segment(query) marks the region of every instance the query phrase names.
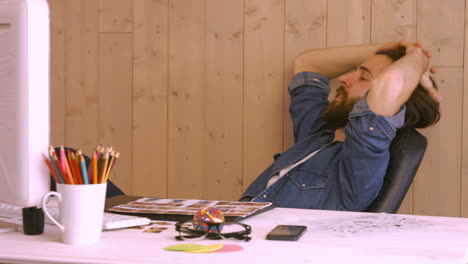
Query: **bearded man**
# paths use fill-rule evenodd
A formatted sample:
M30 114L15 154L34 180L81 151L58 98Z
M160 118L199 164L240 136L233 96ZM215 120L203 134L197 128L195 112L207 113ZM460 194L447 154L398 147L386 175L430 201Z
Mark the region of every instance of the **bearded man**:
M436 124L440 118L439 105L441 97L431 76L434 70L430 63L430 52L422 49L420 43L410 44L401 42L378 45L365 45L313 50L306 51L298 56L295 61L295 74L288 88L291 97L290 112L293 123L295 144L283 153L275 155L275 160L247 189L240 200L245 201L270 202L280 207L357 211L364 211L378 194L382 186L390 156L389 148L397 130L403 127L423 128ZM330 80L337 77L340 84L333 99L329 102Z

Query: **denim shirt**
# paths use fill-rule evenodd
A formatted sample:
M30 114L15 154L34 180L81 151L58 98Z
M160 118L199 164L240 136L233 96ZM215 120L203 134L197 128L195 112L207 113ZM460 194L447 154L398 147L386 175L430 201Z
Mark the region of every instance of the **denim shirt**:
M296 74L288 87L291 98L290 113L293 123L295 144L290 148L280 155L275 155L275 160L247 189L243 195L253 197L252 201L265 202L270 202L280 207L339 210L362 211L374 200L382 186L389 159L389 146L398 129L404 124L405 106L394 117L385 117L377 115L370 110L367 104L367 95L356 103L349 117L349 121L345 128L346 140L342 141L333 141L335 130L327 126L322 118L323 112L329 103L328 98L330 92L329 79L320 74L311 72L304 72ZM305 162L294 168L268 188L267 183L272 176L321 147L325 147Z

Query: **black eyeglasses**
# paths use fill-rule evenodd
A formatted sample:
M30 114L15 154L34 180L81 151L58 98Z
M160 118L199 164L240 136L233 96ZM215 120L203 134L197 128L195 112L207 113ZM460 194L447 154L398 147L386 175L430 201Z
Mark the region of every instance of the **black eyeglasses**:
M225 239L232 238L247 241L252 240L249 236L251 233L251 226L241 223L234 222L214 223L205 223L207 226L206 231L202 230L194 229L193 223L190 219L189 221L185 221L179 222L175 224L176 231L179 231L179 236L174 237L178 240L203 239L203 238L216 239Z

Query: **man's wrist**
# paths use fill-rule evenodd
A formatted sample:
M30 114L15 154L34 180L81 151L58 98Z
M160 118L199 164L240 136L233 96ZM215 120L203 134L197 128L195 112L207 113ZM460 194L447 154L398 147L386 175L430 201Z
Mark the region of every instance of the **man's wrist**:
M413 46L411 49L407 50L407 52L406 56L408 56L412 57L419 62L420 68L420 74L419 72L420 78L425 71L426 71L429 66L429 58L426 56L421 48Z

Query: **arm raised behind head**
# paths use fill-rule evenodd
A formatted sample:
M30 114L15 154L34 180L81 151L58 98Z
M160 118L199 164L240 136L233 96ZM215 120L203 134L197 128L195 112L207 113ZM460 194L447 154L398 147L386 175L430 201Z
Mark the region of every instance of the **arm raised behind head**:
M420 82L435 101L440 101L440 96L437 91L432 85L432 82L422 82L428 76L431 68L428 56L421 48L414 45L406 45L406 55L391 65L372 81L372 87L370 88L367 100L369 107L374 113L384 116L392 116L396 114L404 103L408 100L415 89Z
M355 68L369 56L373 54L380 49L395 48L399 46L400 42L390 42L390 43L371 45L360 45L309 50L303 52L296 57L294 64L294 70L295 74L306 71L319 73L329 78L334 78Z

